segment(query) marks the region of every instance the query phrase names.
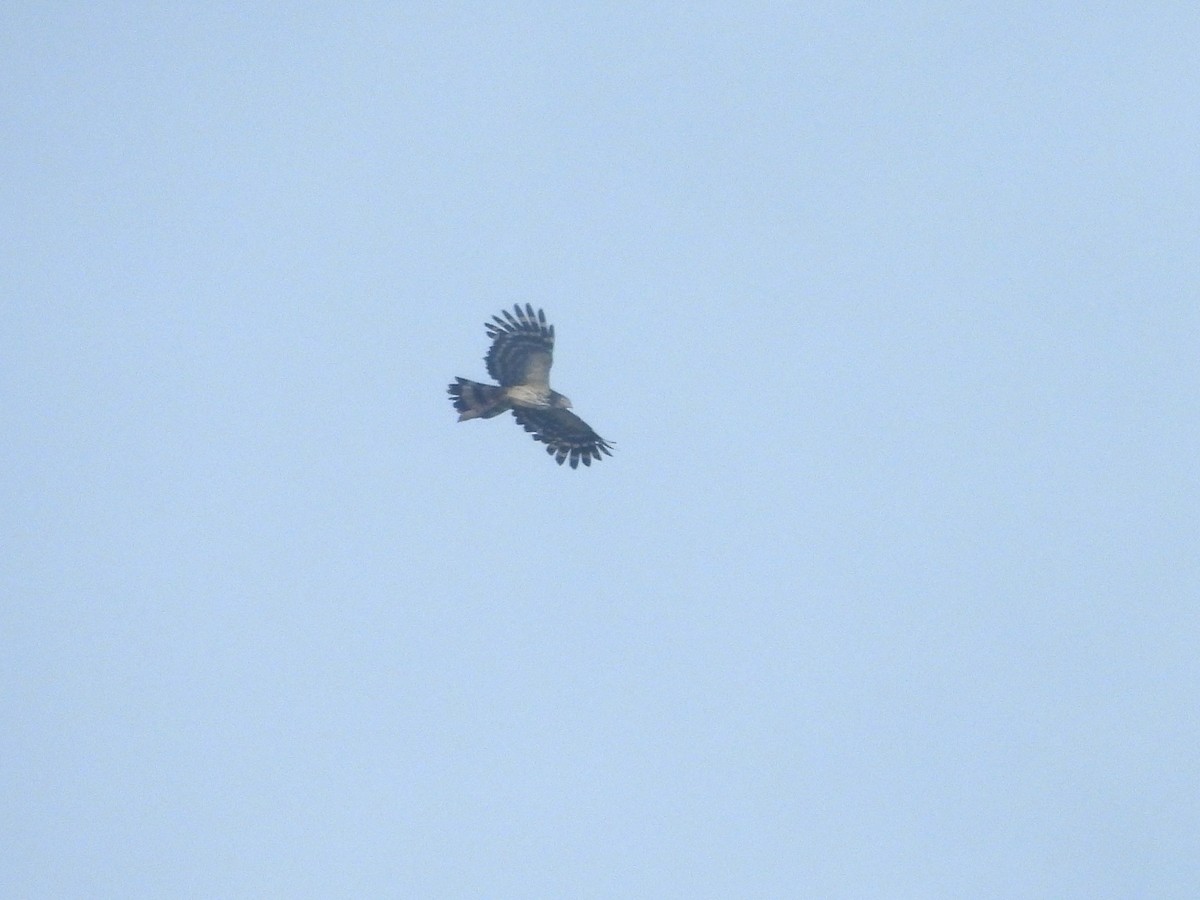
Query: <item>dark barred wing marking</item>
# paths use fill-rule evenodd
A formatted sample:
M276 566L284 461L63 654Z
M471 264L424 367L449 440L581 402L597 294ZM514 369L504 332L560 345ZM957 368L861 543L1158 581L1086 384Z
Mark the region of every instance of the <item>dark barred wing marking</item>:
M514 312L503 311L503 317L493 316L494 322L486 323L485 328L493 343L485 358L488 373L504 387L527 384L548 385L554 341L554 327L546 323L544 312L540 309L535 313L531 305L527 303L524 310L514 304Z
M537 440L547 444L547 451L560 465L569 459L571 468L576 468L580 462L589 467L594 459L599 461L603 455L611 455L612 444L604 440L580 418L568 410L559 408L541 409L514 407L512 411L518 422Z

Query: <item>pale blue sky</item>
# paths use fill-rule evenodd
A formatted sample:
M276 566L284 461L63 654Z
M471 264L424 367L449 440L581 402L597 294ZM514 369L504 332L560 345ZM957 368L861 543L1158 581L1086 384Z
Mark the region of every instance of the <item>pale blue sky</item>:
M581 897L1060 898L1200 896L1200 356L1200 12L1194 3L943 3L895 4L9 4L0 18L2 524L0 894L16 897ZM560 468L508 418L458 425L444 390L452 376L483 377L484 320L517 301L543 307L559 332L555 384L617 452L587 471Z

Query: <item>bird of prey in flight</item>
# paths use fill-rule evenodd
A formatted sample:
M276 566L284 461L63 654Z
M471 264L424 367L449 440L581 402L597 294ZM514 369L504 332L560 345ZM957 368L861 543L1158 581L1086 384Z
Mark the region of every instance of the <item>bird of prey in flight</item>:
M512 313L506 310L484 326L492 344L485 357L487 371L499 384L484 384L459 377L447 388L461 421L478 418L491 418L511 409L518 423L537 440L546 444L547 451L560 465L568 460L573 469L581 462L586 466L610 453L612 446L573 412L568 398L549 387L549 373L553 357L554 327L547 324L544 312L527 304L523 310L516 304Z

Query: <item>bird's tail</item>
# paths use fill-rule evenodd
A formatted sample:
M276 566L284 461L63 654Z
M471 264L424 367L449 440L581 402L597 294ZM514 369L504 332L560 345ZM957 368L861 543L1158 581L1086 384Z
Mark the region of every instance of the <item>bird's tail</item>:
M498 385L483 384L458 377L448 388L454 407L460 414L458 420L463 421L475 418L488 418L501 414L509 408L504 392L504 388Z

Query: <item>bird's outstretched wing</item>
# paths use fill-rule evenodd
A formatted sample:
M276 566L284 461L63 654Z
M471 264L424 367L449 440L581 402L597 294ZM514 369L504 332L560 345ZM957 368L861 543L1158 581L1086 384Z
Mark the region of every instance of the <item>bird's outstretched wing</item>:
M590 466L593 459L599 460L602 454L611 456L611 443L604 440L580 418L569 410L561 408L545 408L514 407L512 411L518 422L537 440L547 444L547 451L560 464L569 459L571 468L576 468L581 461L586 466Z
M516 304L513 313L503 312L503 317L493 316L494 321L485 325L487 334L494 341L485 358L488 373L503 386L526 385L548 388L554 341L554 327L547 324L543 310L535 312L530 304L526 304L524 311Z

